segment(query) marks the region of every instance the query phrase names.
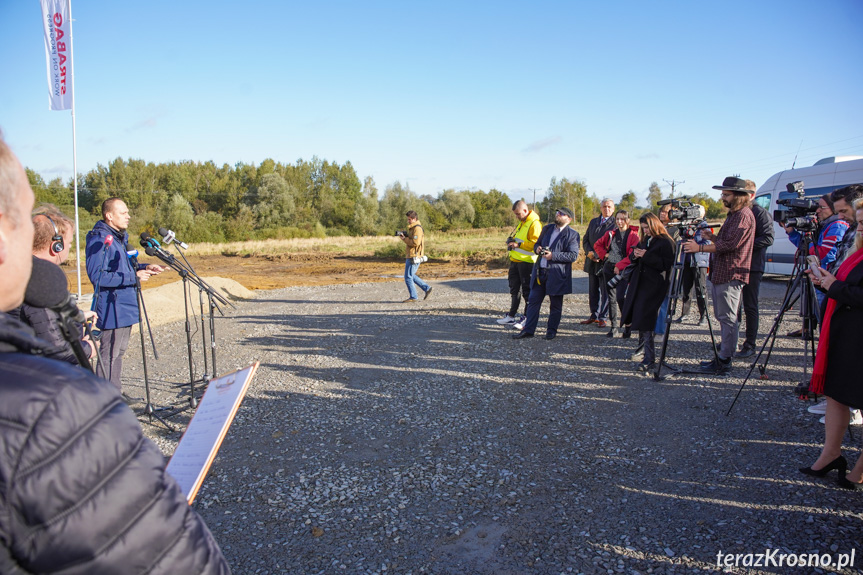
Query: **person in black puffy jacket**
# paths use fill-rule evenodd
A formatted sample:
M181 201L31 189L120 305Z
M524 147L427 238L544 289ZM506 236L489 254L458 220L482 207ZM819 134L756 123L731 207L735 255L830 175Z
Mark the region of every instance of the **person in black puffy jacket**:
M46 344L34 336L31 328L0 312L0 520L0 574L63 573L68 575L113 574L227 574L231 572L218 546L201 518L188 504L176 481L165 473L165 460L157 447L145 437L135 417L112 383L66 363L42 357ZM29 214L34 199L24 171L5 143L0 138L0 311L7 311L21 304L30 272L33 229Z

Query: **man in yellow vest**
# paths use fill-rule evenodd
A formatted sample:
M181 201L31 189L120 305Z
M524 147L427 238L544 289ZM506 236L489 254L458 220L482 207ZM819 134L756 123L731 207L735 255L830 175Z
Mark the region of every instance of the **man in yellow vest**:
M509 312L496 322L503 325L514 325L524 321L525 315L518 317L518 310L523 295L525 306L525 314L530 292L530 280L533 266L538 257L533 251L535 242L539 237L542 227L539 216L529 208L524 200L518 200L513 205L512 210L519 222L516 228L507 239L507 248L510 261L508 280L511 297L511 307Z

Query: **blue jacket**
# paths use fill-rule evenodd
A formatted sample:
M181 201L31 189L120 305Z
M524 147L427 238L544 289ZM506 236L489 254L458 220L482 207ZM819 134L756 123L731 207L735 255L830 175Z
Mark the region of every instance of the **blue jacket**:
M130 326L139 322L139 313L135 288L137 270L146 268L146 264L139 264L136 270L125 252L128 250L128 233L114 230L101 219L86 236L86 267L88 276L94 287L94 310L98 315L97 328L102 329L113 329ZM113 244L105 248L105 239L109 234L114 236Z
M580 237L578 232L569 226L565 227L555 239L554 243L549 245L552 232L556 225L552 223L545 226L534 246L550 247L552 254L552 258L548 263L547 277L543 281L547 295L564 295L572 293L572 263L578 258L579 252ZM541 255L534 265L531 280L531 284L535 282L540 271L540 262L545 260Z

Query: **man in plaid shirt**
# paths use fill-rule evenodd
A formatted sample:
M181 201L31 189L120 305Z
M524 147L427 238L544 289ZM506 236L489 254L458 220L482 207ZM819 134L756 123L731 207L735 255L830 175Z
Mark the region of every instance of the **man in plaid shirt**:
M734 176L725 178L722 185L712 187L721 191L721 201L729 209L729 213L718 234L702 231L702 238L712 240L712 244L699 244L693 239L683 244L683 250L689 253L704 252L712 253L710 279L713 289L714 314L721 326L721 340L718 359L701 362L701 372L723 374L729 373L738 338L739 326L738 310L743 286L748 283L753 249L756 223L750 207L750 196L744 179Z

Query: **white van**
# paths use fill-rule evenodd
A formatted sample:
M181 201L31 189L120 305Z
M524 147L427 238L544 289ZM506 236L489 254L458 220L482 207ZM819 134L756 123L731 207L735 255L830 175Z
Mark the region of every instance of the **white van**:
M774 210L786 208L776 204L777 200L797 197L795 193L790 193L785 189L788 183L803 181L806 197L817 198L836 189L858 183L863 184L863 156L837 156L820 160L810 167L782 171L772 176L758 188L754 201L767 210L772 218ZM774 221L774 243L767 251L766 273L781 274L787 275L792 272L796 247L789 241L785 229Z

